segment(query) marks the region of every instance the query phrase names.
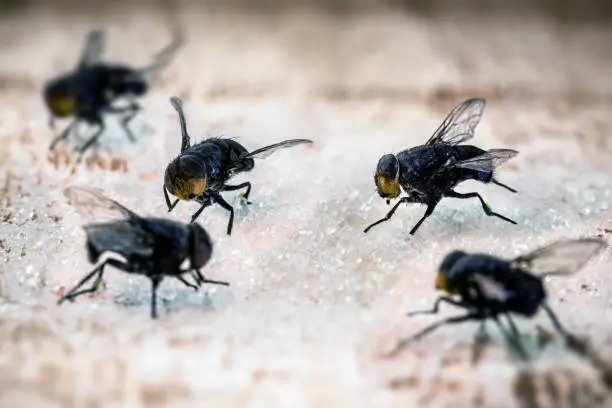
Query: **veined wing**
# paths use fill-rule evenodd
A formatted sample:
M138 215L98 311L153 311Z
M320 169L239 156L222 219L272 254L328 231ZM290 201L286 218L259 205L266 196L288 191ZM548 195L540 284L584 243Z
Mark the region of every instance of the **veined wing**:
M470 169L478 171L492 171L499 166L518 154L518 151L507 149L492 149L481 155L451 164L452 167Z
M606 243L602 240L593 238L582 239L556 242L514 259L512 263L514 267L523 269L537 276L558 275L567 275L575 273L583 267L588 261L588 260L606 247Z
M263 159L267 157L276 151L280 149L292 147L301 144L310 144L314 142L312 140L304 139L291 139L261 148L249 153L243 155L238 159L241 160L251 158Z
M67 197L70 203L80 215L89 220L99 222L105 222L119 220L123 219L133 221L141 218L138 215L117 202L105 196L100 189L82 186L69 186L64 191L64 196Z
M461 143L472 138L474 133L475 128L479 122L485 107L485 100L480 98L469 99L458 105L451 111L439 127L425 144L432 145L442 143L454 145Z

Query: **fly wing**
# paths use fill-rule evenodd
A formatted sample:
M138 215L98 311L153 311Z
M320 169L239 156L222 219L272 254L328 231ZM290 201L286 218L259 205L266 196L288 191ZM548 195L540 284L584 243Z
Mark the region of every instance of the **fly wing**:
M536 250L532 252L518 257L513 260L512 265L514 267L523 269L537 276L558 275L567 275L575 273L583 267L590 258L606 247L606 243L599 239L590 238L567 241L562 241L554 243Z
M470 169L478 171L492 171L499 166L518 154L518 151L507 149L492 149L481 155L472 158L457 162L452 164L452 167Z
M134 256L147 257L153 255L155 248L155 236L137 225L126 221L118 221L114 222L90 224L85 227L90 248L98 255L104 252L108 251L120 254L126 257Z
M185 40L183 32L180 28L176 28L171 42L164 48L155 55L151 64L138 70L145 75L153 75L159 73L164 68L170 64L179 50L183 45Z
M274 152L280 149L292 147L300 144L313 143L313 140L303 139L291 139L261 148L249 153L243 155L238 159L240 160L252 158L263 159L267 157Z
M472 138L474 133L475 128L479 122L485 107L485 100L480 98L469 99L458 105L451 111L439 127L425 144L430 145L443 143L454 145L458 144Z
M104 50L104 32L100 30L93 30L88 33L85 44L78 63L77 68L82 68L89 65L94 64L100 61L101 56Z
M81 186L69 186L64 190L64 194L68 199L71 205L76 209L77 213L90 221L105 222L123 219L133 221L141 218L138 215L117 202L103 195L102 190L89 187Z
M488 300L492 300L502 302L506 301L509 297L508 291L498 282L493 279L489 276L483 274L477 273L473 273L470 278L477 287L479 292Z

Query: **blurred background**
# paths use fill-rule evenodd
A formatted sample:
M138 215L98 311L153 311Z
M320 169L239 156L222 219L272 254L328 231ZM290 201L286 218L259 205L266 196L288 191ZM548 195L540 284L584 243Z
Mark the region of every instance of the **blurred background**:
M87 29L98 25L108 30L107 54L110 59L143 61L166 41L170 24L181 24L188 34L188 57L181 57L173 70L190 77L191 82L184 94L201 92L215 96L280 92L314 93L325 98L420 98L427 96L455 98L455 94L477 91L487 97L538 98L609 99L612 83L610 74L612 3L604 0L462 0L255 0L155 1L1 0L0 49L3 62L0 68L0 82L3 88L38 87L43 77L65 70L75 60Z

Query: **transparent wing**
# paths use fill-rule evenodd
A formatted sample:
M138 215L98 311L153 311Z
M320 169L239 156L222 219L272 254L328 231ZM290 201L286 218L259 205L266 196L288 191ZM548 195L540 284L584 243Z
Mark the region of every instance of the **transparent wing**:
M507 149L492 149L481 155L451 164L452 167L470 169L478 171L491 171L518 154L518 151Z
M606 247L606 243L600 239L583 239L557 242L516 258L513 261L513 266L524 269L537 276L556 275L567 275L575 273L583 267L590 258Z
M64 196L68 198L70 204L76 209L77 213L90 221L103 222L118 220L122 219L129 220L134 220L140 218L137 214L128 209L117 202L104 196L101 190L83 186L69 186L64 191Z
M292 147L297 145L309 143L309 144L314 142L312 140L304 139L291 139L261 148L254 151L241 156L239 160L250 158L264 159L274 152L280 149Z
M478 288L480 293L488 300L496 300L502 302L506 301L510 295L501 284L490 277L479 273L474 273L471 275L471 279Z
M479 122L485 107L485 100L481 98L473 98L465 101L453 109L426 143L428 145L443 143L455 145L472 138L474 133L475 128Z
M184 43L184 36L183 31L177 28L174 33L172 41L164 48L155 55L151 64L139 70L142 74L151 75L157 73L167 66L168 66Z
M102 54L104 50L104 35L103 31L99 30L93 30L88 33L83 51L82 52L78 64L78 68L80 68L99 62Z

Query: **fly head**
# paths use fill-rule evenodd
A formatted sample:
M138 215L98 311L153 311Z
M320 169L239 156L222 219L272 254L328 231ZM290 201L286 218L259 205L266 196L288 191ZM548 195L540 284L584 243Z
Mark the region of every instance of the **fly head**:
M171 162L167 167L165 172L164 183L166 190L181 200L191 200L202 195L206 191L207 185L207 179L206 166L203 160L198 156L194 154L186 154L178 157Z
M439 268L435 281L435 289L443 291L451 294L457 291L452 283L450 275L450 272L458 260L468 255L464 251L455 250L445 256Z
M66 76L49 81L45 86L43 93L44 100L47 108L54 117L65 117L73 115L76 110L76 102L72 92L71 91L71 78Z
M386 199L389 205L391 199L395 199L400 195L399 174L399 163L397 157L392 154L386 154L380 158L376 170L375 177L375 181L378 193L382 198Z

